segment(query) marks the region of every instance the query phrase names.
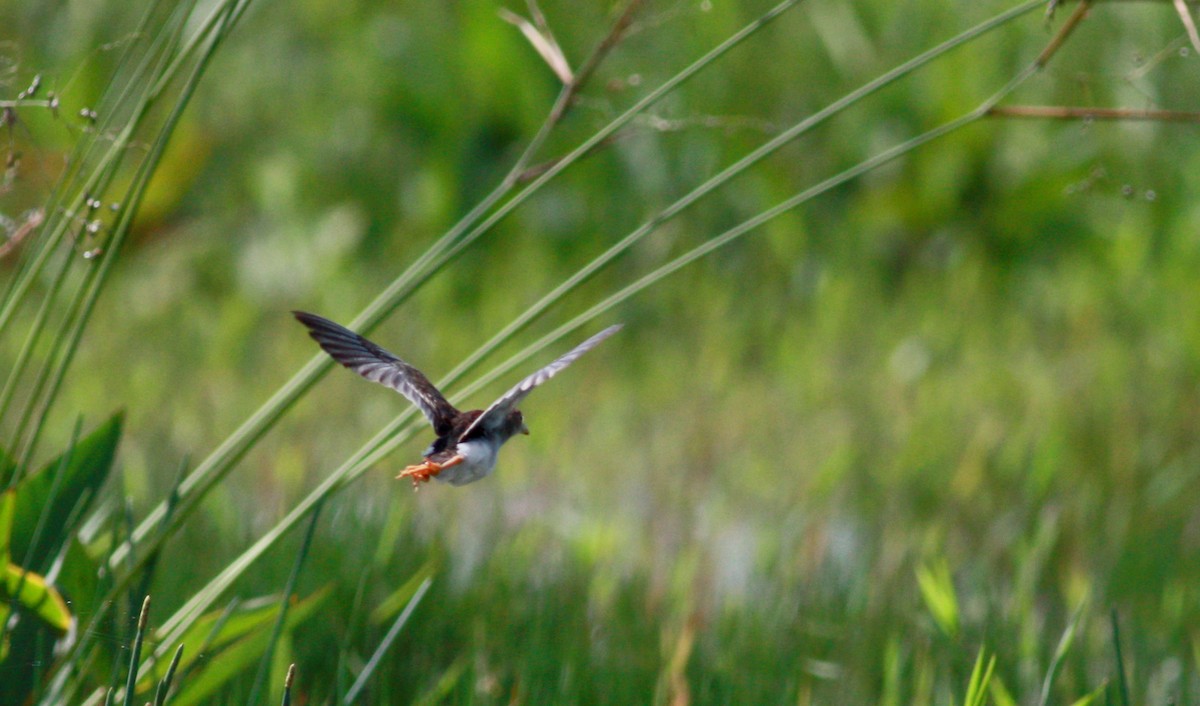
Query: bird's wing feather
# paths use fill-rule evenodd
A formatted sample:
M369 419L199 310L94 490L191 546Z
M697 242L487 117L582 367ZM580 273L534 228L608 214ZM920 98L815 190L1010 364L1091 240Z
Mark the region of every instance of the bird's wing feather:
M621 329L622 325L618 324L605 329L583 342L567 353L522 380L492 404L458 437L464 440L480 429L498 428L509 414L533 389L547 381L601 342Z
M294 316L309 329L310 336L336 361L363 377L396 390L421 410L439 436L449 433L457 411L420 371L364 337L329 320L311 313L295 311Z

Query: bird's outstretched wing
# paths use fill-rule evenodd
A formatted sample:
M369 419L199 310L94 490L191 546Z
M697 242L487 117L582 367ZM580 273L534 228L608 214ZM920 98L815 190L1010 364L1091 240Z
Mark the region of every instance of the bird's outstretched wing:
M344 366L369 380L383 384L397 391L419 408L440 437L450 433L457 411L420 371L362 336L318 315L294 310L293 315L309 329L310 336L333 358Z
M469 438L480 431L497 428L503 424L506 417L533 389L547 381L601 342L621 329L622 325L618 324L610 327L589 338L564 355L525 378L491 405L459 436L460 440Z

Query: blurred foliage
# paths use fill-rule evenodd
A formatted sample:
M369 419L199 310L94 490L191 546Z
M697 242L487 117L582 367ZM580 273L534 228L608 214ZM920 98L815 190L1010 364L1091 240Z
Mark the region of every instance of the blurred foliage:
M111 471L122 427L121 415L115 416L42 467L9 485L10 489L0 494L0 561L4 566L4 576L0 584L0 597L3 601L0 634L0 667L8 676L0 682L0 696L5 703L25 703L37 685L39 672L48 671L48 667L31 670L25 660L34 659L38 665L50 662L56 638L65 635L74 627L75 610L95 610L97 562L79 550L74 538ZM4 478L14 477L15 463L0 449L0 469ZM53 574L55 587L44 576Z
M1127 619L1126 657L1139 704L1199 699L1200 489L1199 143L1194 123L986 119L908 155L779 219L621 306L621 344L588 359L525 403L533 435L507 446L496 476L465 488L433 487L415 496L390 478L428 443L422 438L330 503L310 552L303 596L332 581L331 598L289 638L300 690L319 703L344 691L387 627L365 617L437 556L443 568L369 690L372 703L401 703L433 694L452 702L644 702L653 695L701 702L956 703L986 654L997 659L986 688L1026 703L1040 693L1060 638L1084 599L1100 610L1085 616L1050 693L1069 704L1114 674L1108 605ZM46 430L47 446L65 449L76 414L93 420L127 408L118 466L135 515L169 494L181 459L211 450L316 351L286 312L298 307L346 321L498 182L539 125L560 86L495 3L308 1L256 4L211 67L164 160ZM669 96L631 130L559 177L424 287L371 337L437 378L501 326L628 231L766 139L882 72L1013 3L924 1L858 3L812 0ZM528 340L656 265L850 165L972 109L1035 57L1074 3L1049 21L1036 11L871 97L686 211L551 310ZM176 608L402 407L404 402L339 370L311 392L205 501L205 511L168 543L152 586L157 604ZM131 3L0 3L0 97L11 98L37 75L63 99L59 114L30 110L0 132L22 165L0 208L9 219L44 200L103 85L137 12ZM1098 4L1061 52L1012 102L1199 111L1196 60L1171 2ZM539 157L557 157L769 5L750 1L649 4ZM614 18L609 3L546 2L547 22L575 66ZM277 592L294 558L281 548L235 585L239 596ZM232 701L250 688L249 676L224 684ZM0 361L13 359L20 341L0 339Z

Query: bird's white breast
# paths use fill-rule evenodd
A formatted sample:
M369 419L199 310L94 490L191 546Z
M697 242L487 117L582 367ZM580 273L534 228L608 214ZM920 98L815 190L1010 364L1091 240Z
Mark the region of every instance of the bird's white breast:
M482 479L491 473L495 466L497 459L499 446L485 439L478 439L460 443L456 447L456 452L464 457L463 463L444 469L436 478L454 485L464 485Z

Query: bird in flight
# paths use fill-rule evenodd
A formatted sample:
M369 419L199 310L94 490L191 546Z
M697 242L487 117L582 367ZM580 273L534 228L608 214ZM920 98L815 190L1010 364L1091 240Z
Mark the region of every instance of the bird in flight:
M461 486L486 477L494 469L500 447L517 433L529 434L522 413L516 407L532 390L548 380L622 327L618 324L599 332L549 364L523 379L485 410L458 411L420 371L362 336L318 315L294 310L293 315L308 328L310 336L335 360L364 378L394 389L415 405L430 422L438 438L423 452L424 462L406 467L396 478L411 478L414 488L434 478Z

